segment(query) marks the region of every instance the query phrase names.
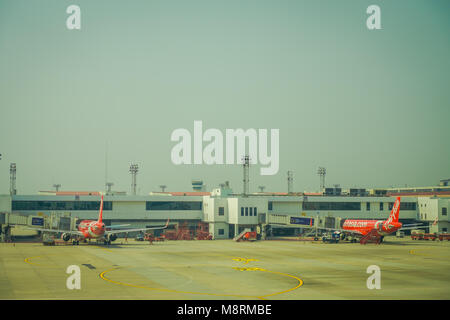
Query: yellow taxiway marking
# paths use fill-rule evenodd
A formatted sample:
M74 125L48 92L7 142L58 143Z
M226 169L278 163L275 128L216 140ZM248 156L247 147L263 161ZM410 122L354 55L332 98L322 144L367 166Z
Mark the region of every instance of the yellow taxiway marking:
M28 264L41 266L41 264L37 264L30 261L32 259L37 258L42 256L32 256L34 257L29 257L24 260L24 262L28 263Z
M302 286L304 282L303 281L303 280L295 276L288 274L280 272L273 271L262 269L261 271L277 274L285 276L290 277L298 281L298 282L297 286L291 288L286 290L270 294L260 296L260 298L264 298L268 297L285 293L292 291Z
M150 290L167 292L200 295L221 296L225 296L258 299L265 300L266 297L268 297L285 293L295 290L303 285L303 280L295 276L289 274L273 271L272 271L257 267L231 267L234 269L240 271L258 271L271 273L289 277L295 279L298 283L296 286L286 290L269 294L258 296L251 295L229 294L222 294L208 293L185 291L171 289L159 288L154 288L150 287L131 284L117 281L107 278L105 275L110 272L121 268L114 267L116 268L109 269L99 274L100 278L104 280L114 284L119 285ZM29 261L36 258L42 257L42 255L38 256L34 256L24 259L24 263L25 262L31 265L51 267L55 267L55 266L40 264ZM252 261L258 261L257 259L235 258L234 261L244 262L245 265ZM104 248L99 246L99 248L112 252L112 250Z
M258 261L257 259L253 259L241 258L233 258L232 260L240 262L244 262L244 264L248 264L250 262L254 261Z
M225 294L205 293L197 292L183 291L170 289L160 288L156 288L150 287L131 284L117 281L110 279L105 276L106 273L119 269L120 268L113 268L103 272L99 275L103 280L119 285L150 290L167 292L178 293L190 294L201 295L222 296L242 297L245 298L258 298L260 297L248 295L230 294Z
M418 254L416 250L410 250L409 253L413 255L426 256L430 256L429 254L419 253Z
M25 263L27 263L31 265L39 266L50 267L58 268L58 266L45 264L35 263L37 262L32 262L29 260L34 259L42 257L42 255L38 255L40 256L35 256L29 257L25 259L24 260Z
M111 283L119 285L150 290L159 291L178 293L199 295L222 296L240 297L249 298L255 298L265 300L265 298L289 292L295 290L303 285L303 280L298 277L288 274L280 272L267 270L262 268L256 267L233 267L233 269L240 271L257 271L271 273L289 277L295 279L298 283L296 286L279 292L257 296L250 295L230 294L221 294L211 293L195 292L176 290L172 289L158 288L144 286L131 284L117 281L110 279L105 276L106 274L115 270L120 268L113 268L105 271L99 274L100 278ZM231 260L238 261L245 261L244 264L246 264L250 261L259 261L255 259L246 259L238 258Z
M418 252L415 250L409 250L409 254L413 255L422 256L431 257L435 257L436 259L437 255L432 254L428 253ZM424 249L420 250L423 251L423 250Z

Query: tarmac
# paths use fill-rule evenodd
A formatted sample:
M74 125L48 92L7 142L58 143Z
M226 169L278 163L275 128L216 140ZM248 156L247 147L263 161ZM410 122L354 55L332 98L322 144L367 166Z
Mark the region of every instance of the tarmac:
M92 244L45 246L41 243L0 243L0 299L126 299L203 300L207 299L222 300L271 300L275 299L292 300L325 299L450 299L450 241L414 241L408 238L387 237L382 245L351 243L332 244L319 242L273 240L250 242L235 242L231 240L190 241L139 242L132 240L119 239L109 246ZM80 268L81 289L69 289L67 283L72 274L66 272L68 267L74 265ZM381 289L368 289L367 282L372 273L367 273L368 266L379 266Z

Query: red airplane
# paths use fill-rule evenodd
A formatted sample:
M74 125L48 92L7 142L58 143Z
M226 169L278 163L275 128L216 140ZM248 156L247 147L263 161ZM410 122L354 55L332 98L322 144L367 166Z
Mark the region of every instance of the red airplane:
M164 227L137 228L133 229L129 229L107 230L108 229L115 228L123 226L123 225L106 226L102 221L103 207L103 195L101 195L101 201L100 206L99 217L97 221L93 220L82 220L78 226L78 230L74 231L60 230L51 229L33 228L35 230L47 232L62 233L61 239L65 241L70 241L68 240L73 239L71 244L78 245L80 240L92 239L103 240L104 244L111 244L111 242L117 239L117 233L122 233L151 230L159 229L163 229L167 228L169 223L169 218Z
M406 230L410 229L421 228L418 224L403 225L399 220L400 202L400 197L397 197L390 214L387 220L384 221L380 220L359 220L347 219L344 223L341 229L321 228L323 229L334 230L345 233L351 233L361 238L359 243L363 244L370 242L381 243L385 235L393 233L399 230Z

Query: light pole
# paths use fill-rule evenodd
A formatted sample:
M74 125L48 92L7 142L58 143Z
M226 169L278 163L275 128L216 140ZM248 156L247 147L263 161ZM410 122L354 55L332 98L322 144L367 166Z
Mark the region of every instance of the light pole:
M320 190L323 190L325 187L325 182L326 168L322 167L319 167L317 173L320 177Z
M130 167L129 172L131 173L132 177L132 194L135 195L136 195L136 178L138 170L138 165L136 164L131 164Z

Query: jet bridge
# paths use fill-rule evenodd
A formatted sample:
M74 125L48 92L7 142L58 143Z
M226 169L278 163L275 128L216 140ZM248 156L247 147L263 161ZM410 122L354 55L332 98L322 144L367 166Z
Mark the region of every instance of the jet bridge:
M309 217L302 217L294 216L279 214L268 214L266 219L265 224L270 225L277 225L289 227L297 227L308 228L315 227L315 218Z
M287 214L267 214L264 221L260 221L263 232L263 239L270 233L272 229L281 229L294 228L309 229L309 233L317 234L318 228L340 228L341 218L337 217L333 217L329 216L323 217L315 216L317 217L295 216Z
M11 213L0 213L0 242L7 242L11 240L11 228L17 226L26 226L30 227L37 226L44 227L45 218L38 216L29 216Z
M0 212L0 242L9 242L11 239L11 228L16 226L37 227L54 229L64 229L70 230L72 224L74 224L73 218L53 215L49 217L41 216L23 215L15 213Z
M269 236L273 233L275 229L279 229L275 232L297 232L291 229L316 228L315 227L316 219L312 217L302 217L294 216L286 214L267 214L262 221L260 221L262 233L262 240ZM286 229L290 229L290 231Z

